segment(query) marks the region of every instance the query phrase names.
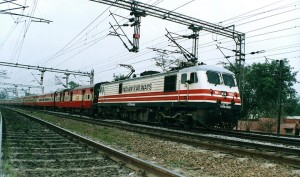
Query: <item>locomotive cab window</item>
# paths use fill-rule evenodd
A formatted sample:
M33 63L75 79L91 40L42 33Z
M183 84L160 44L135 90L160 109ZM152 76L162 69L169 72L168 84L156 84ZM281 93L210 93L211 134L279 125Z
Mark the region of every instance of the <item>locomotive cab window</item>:
M187 74L182 74L181 77L181 84L185 84L187 80Z
M196 72L192 72L191 74L190 72L190 83L197 83L198 81L197 73Z
M229 74L222 74L224 83L226 86L234 87L235 85L235 83L233 75Z
M176 85L177 75L173 75L169 76L165 76L164 81L164 92L169 92L176 91Z
M221 84L220 80L219 73L212 71L207 71L206 74L207 74L208 82L212 84L219 85L217 84Z

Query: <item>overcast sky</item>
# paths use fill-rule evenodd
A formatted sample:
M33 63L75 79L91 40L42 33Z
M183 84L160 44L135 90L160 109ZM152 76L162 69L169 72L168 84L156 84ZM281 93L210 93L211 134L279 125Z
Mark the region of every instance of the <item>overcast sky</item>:
M10 12L21 13L53 21L49 23L30 22L29 18L22 18L0 13L0 61L72 70L88 72L95 69L95 82L108 81L112 80L114 74L127 74L128 70L118 66L118 64L131 64L138 74L146 70L156 70L160 72L160 68L156 67L153 58L158 54L149 49L150 47L171 50L175 50L165 36L166 30L183 35L192 34L185 26L166 21L149 16L142 18L140 45L140 53L129 53L119 38L109 35L110 29L109 22L116 24L111 16L109 16L109 11L121 16L129 17L129 11L86 0L66 0L34 1L16 0L17 3L28 6L25 10L15 10ZM256 62L265 62L265 57L272 59L280 59L287 58L295 72L300 70L300 0L254 0L250 1L222 0L212 0L208 1L200 0L140 0L143 2L180 13L205 21L226 26L235 25L235 30L246 33L246 66ZM223 51L227 57L235 54L229 50L235 49L235 42L231 39L201 31L199 42L199 61L212 65L227 61L220 51L216 49L216 44L223 47ZM4 67L0 67L0 71L6 69L9 79L1 79L2 82L32 85L39 85L33 76L39 79L39 71ZM55 84L55 76L59 76L64 83L62 74L46 72L44 83L46 93L63 87ZM88 84L89 78L70 75L70 79L81 84ZM186 40L178 42L187 49L191 51L192 41ZM124 31L132 41L133 28L125 26ZM0 10L18 7L12 4L0 4ZM117 20L122 24L128 21L116 16ZM300 94L300 84L296 84L295 88ZM247 53L261 51L261 53L253 55ZM234 62L236 58L230 57L229 61ZM300 73L296 77L300 82ZM172 57L180 57L178 54Z

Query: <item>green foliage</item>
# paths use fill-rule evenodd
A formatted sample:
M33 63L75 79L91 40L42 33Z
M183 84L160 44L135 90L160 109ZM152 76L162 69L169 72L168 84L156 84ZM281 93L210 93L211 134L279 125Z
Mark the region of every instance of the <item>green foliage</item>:
M70 89L76 88L77 87L81 85L73 81L70 81L68 84Z
M113 81L117 81L126 79L126 76L122 74L116 75L117 74L113 74Z
M6 99L7 98L7 94L5 92L1 91L0 94L0 101L2 99Z
M300 103L298 102L295 106L295 111L293 115L296 116L300 116Z
M280 80L280 75L279 77L280 69L279 62L275 61L262 63L255 63L251 65L244 68L244 79L242 83L242 87L244 102L244 114L253 114L266 117L276 117L278 109L279 101L279 86L281 82L282 84L282 96L283 114L288 115L293 115L297 108L297 102L299 101L296 90L292 86L297 82L296 79L297 72L292 72L292 68L289 64L287 60L284 60L282 70L282 82Z
M159 67L164 71L167 71L171 69L171 68L178 67L180 62L183 59L173 58L175 59L170 59L170 58L167 54L161 53L157 53L157 56L153 58L155 61L155 65Z

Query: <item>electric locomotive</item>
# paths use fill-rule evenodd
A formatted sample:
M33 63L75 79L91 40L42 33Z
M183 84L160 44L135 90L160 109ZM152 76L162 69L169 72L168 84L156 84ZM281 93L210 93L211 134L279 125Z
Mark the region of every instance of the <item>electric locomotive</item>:
M105 83L100 86L98 102L96 104L99 115L103 117L121 118L126 120L144 122L158 122L161 124L173 124L191 127L192 126L202 125L208 127L232 128L236 126L241 105L241 101L237 85L234 74L228 70L220 67L203 65L199 65L177 70L147 75L145 76Z

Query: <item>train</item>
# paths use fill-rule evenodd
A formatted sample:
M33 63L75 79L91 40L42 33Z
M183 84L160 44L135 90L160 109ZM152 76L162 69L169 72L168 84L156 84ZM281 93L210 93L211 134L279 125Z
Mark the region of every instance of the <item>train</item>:
M241 100L237 83L234 73L222 67L205 65L198 65L164 72L146 71L141 73L139 77L134 77L122 80L107 82L103 82L84 86L80 86L73 89L66 89L60 90L50 93L38 95L33 95L7 100L0 100L0 105L20 106L25 107L47 109L66 112L86 114L92 115L97 118L114 119L118 119L136 122L151 123L158 123L162 125L175 125L187 127L195 127L199 126L231 129L236 126L239 118L241 106Z

